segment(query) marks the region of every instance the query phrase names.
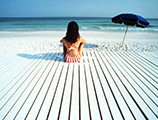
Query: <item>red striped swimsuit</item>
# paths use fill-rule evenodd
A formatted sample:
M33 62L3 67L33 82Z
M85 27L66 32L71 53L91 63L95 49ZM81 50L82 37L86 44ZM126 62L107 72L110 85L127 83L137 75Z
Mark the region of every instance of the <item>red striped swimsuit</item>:
M72 63L76 63L80 61L80 57L79 53L75 56L71 57L73 56L70 56L67 52L66 57L66 59L64 59L68 62ZM69 51L74 50L74 49L78 49L78 47L74 45L74 42L70 47L66 46L68 52ZM74 47L73 48L73 46L74 46Z

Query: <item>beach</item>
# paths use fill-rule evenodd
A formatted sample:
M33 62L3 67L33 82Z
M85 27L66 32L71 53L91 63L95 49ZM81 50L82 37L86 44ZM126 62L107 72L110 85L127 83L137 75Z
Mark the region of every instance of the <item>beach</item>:
M157 75L158 65L158 28L152 26L146 29L130 27L123 46L121 49L121 45L125 32L125 28L124 24L121 28L114 26L109 22L107 23L108 27L104 24L103 25L98 22L99 26L93 30L93 26L97 26L95 21L91 26L91 23L86 24L87 23L81 24L80 36L84 38L87 42L84 46L82 60L78 63L71 64L64 62L63 51L63 45L59 42L66 35L65 24L64 22L60 30L49 30L49 25L44 28L44 24L37 25L38 20L34 23L22 23L18 24L13 20L7 29L7 25L2 26L4 30L0 30L0 92L1 90L0 97L1 98L0 105L1 112L0 119L59 119L57 118L64 119L69 116L72 119L84 119L89 120L91 115L93 119L99 119L103 116L103 119L148 119L157 120L157 91L158 79ZM105 29L100 30L103 26ZM57 23L55 26L59 27ZM8 20L4 23L7 24ZM21 20L16 21L21 22Z
M112 31L114 32L98 31L80 31L80 36L84 38L87 42L84 46L84 51L129 51L154 52L158 53L158 36L157 32L137 32L129 31L126 36L124 44L124 45L121 49L121 45L124 35L124 31L118 31L120 32ZM55 51L62 52L62 45L59 41L65 36L66 32L64 31L0 31L0 52L28 52L51 52L55 50Z
M152 52L156 52L158 49L158 19L148 19L150 25L146 28L142 28L134 26L130 26L128 29L123 47L121 49L121 44L125 34L126 26L123 24L118 24L112 23L111 18L101 17L55 17L49 18L0 18L0 24L1 28L0 29L0 52L47 52L58 51L62 52L62 45L59 41L66 35L67 24L71 21L75 21L78 23L79 27L80 36L84 38L88 42L84 46L84 51L122 51L139 51L143 52L145 51Z

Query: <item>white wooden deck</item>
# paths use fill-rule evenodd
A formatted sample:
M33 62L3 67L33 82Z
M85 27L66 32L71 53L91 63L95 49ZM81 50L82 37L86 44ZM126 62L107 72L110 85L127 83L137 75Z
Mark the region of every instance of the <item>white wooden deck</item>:
M142 119L158 120L158 56L155 56L149 53L129 52L84 52L82 61L79 63L71 64L64 62L62 53L27 54L16 54L12 53L8 54L0 54L0 119L11 120L13 119L20 120L26 119L31 120L37 119L42 120L48 119L53 120L65 120L69 119L74 120L107 120L114 119L119 120L124 119L128 120L133 119L144 120Z

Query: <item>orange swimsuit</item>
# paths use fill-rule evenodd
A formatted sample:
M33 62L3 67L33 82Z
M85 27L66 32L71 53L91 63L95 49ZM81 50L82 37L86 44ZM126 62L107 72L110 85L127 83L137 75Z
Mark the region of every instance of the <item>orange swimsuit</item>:
M66 57L66 59L64 59L68 62L72 63L76 63L80 61L80 57L79 53L75 56L71 57L73 56L70 56L67 52ZM69 47L65 45L67 49L67 51L69 51L74 50L79 48L75 46L74 43ZM73 48L73 46L74 46L74 47Z

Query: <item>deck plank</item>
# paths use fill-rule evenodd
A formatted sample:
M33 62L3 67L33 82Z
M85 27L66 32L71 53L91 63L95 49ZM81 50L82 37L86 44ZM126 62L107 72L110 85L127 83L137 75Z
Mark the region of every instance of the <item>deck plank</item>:
M79 65L78 64L74 64L73 74L72 79L73 79L72 88L71 93L72 91L71 96L71 103L69 107L70 110L72 110L68 112L70 112L69 117L69 119L73 120L76 119L74 120L79 120L80 119L79 106L80 108L79 99L80 99L79 96L80 92L79 94L79 79L80 81L79 77L79 73L78 75L79 71L78 73L79 69Z
M31 57L32 60L27 59L19 57L21 58L17 63L19 64L13 64L10 66L8 66L8 70L4 71L2 74L1 76L0 74L0 78L1 82L0 84L2 87L1 86L0 91L5 88L6 85L8 88L8 86L12 80L13 79L20 75L21 73L22 72L26 70L26 68L28 68L34 61L35 63L34 57ZM21 67L22 66L24 67Z
M149 90L157 92L155 91L157 91L155 87L149 82L151 81L147 81L149 80L145 77L146 75L141 72L139 68L137 68L134 64L133 65L131 61L128 61L129 59L128 60L126 56L123 56L123 54L118 53L122 59L123 60L125 61L125 64L126 62L129 68L129 70L130 70L138 77L136 78L140 78L139 79ZM158 95L156 94L155 94L156 96Z
M95 87L97 96L98 96L98 102L100 109L100 114L102 115L102 119L108 119L108 120L112 119L111 115L107 101L107 100L103 86L102 82L101 81L101 80L105 80L105 77L104 77L99 65L98 61L97 61L96 57L95 57L93 52L91 52L90 54L89 52L90 66L92 67L91 69L93 76L93 82L95 83L93 83Z
M69 71L67 77L66 83L65 86L65 90L63 92L63 98L61 106L61 109L59 115L59 119L61 120L66 118L67 120L69 117L69 112L72 112L70 111L69 111L71 106L70 107L71 103L71 94L73 87L73 76L74 78L73 73L74 65L73 64L69 64Z
M30 111L30 109L34 103L34 101L36 98L36 97L38 94L41 85L43 81L44 80L40 80L40 78L41 78L43 74L43 69L44 71L47 65L48 64L46 60L43 59L48 59L50 55L49 53L45 58L42 59L41 65L37 64L39 65L37 65L38 67L37 71L33 74L30 75L28 79L27 77L27 80L31 79L30 83L26 86L27 88L24 94L23 95L25 99L25 100L21 106L20 109L15 117L17 119L23 119L27 118L28 115ZM21 111L25 110L26 112L24 113Z
M142 75L149 83L150 84L154 87L156 88L157 85L158 87L158 83L154 82L154 79L157 79L157 77L155 78L152 74L151 76L150 71L148 71L145 69L144 69L143 65L142 67L140 62L140 64L135 60L133 60L133 57L130 57L128 52L128 54L126 53L125 55L123 51L123 55L127 57L126 58L129 62L130 60L130 62L134 67L134 69L135 67L137 71L140 71L138 72L142 74Z
M142 57L142 58L146 60L152 64L156 67L158 67L158 63L157 59L153 59L153 57L151 57L151 55L143 53L142 51L142 53L138 52L135 54L137 54Z
M4 97L6 98L10 98L4 103L6 104L2 110L8 110L7 114L11 111L14 106L19 100L20 97L21 99L26 101L27 99L32 91L34 83L36 86L36 79L34 79L37 74L40 70L44 64L45 61L44 60L40 60L42 61L38 62L31 67L32 69L29 70L24 76L20 77L20 80L17 76L18 80L18 83L17 81L12 88L9 92L10 93L7 93L8 96ZM29 102L27 103L23 102L19 104L23 104L27 107L26 108L25 110L26 112L29 107L26 105L31 105L29 104L33 101L32 100L26 102ZM26 99L24 99L25 97L21 97L21 95L22 95L26 96ZM46 57L47 57L50 55L48 54ZM24 94L22 93L27 92ZM27 97L28 92L29 94ZM12 96L8 97L10 95ZM27 112L24 113L27 114ZM5 116L8 117L10 116ZM24 114L23 112L22 114ZM41 64L38 64L39 63ZM3 103L3 100L2 101Z
M56 86L53 87L55 88L54 95L53 93L52 91L52 95L53 94L52 96L53 96L52 100L51 105L49 109L49 112L47 116L48 119L58 119L58 116L60 116L60 112L61 108L60 110L61 107L60 107L62 103L63 97L64 92L65 88L66 81L69 68L69 64L67 63L65 63L64 67L61 74L60 78L58 79L58 76L55 76L53 81L57 79L60 80L58 82L58 86L54 87Z
M147 90L148 89L149 89L146 84L145 84L140 80L145 80L142 77L131 64L132 63L129 63L120 53L116 53L114 54L118 57L116 58L119 58L121 62L123 62L126 67L127 67L126 70L128 70L130 73L131 77L133 77L134 83L133 81L129 81L133 83L131 84L133 87L135 91L135 94L132 96L137 98L134 99L136 100L134 101L138 102L138 104L140 107L140 109L145 116L150 119L155 119L155 117L153 113L150 109L149 105L146 102L142 96L144 93L143 91ZM141 85L145 85L145 88L144 89L140 89ZM134 91L130 93L132 93L133 94L134 92ZM156 91L155 89L152 91Z
M86 82L86 86L89 99L89 107L91 115L92 118L95 119L101 119L101 116L99 110L100 112L99 108L100 109L98 105L97 99L98 99L95 93L96 92L94 87L93 84L93 77L91 71L91 66L89 62L89 59L87 55L88 54L86 51L85 56L86 56L85 58L85 62L84 66L85 68L85 72L86 80L85 78Z
M91 112L90 114L89 103L89 98L86 87L86 83L85 78L86 80L85 76L85 72L83 71L85 71L84 67L83 58L80 65L80 71L79 75L80 73L79 79L80 77L80 113L81 115L80 116L81 120L85 119L88 120L89 120L91 115L90 116Z
M17 76L14 77L10 80L11 82L6 88L1 91L1 102L3 103L3 99L5 102L5 99L9 98L9 95L10 96L14 96L11 94L14 93L15 95L16 91L15 91L19 86L20 88L19 84L22 85L25 81L25 77L27 77L27 75L32 74L30 73L35 71L34 65L35 67L38 63L37 61L36 64L31 65L31 67L28 67L31 69L26 69L26 72L25 70L21 72L21 74ZM8 96L8 97L3 97L6 96L7 95L8 95ZM4 105L3 104L0 104L0 105Z
M22 105L17 105L15 107L21 109L22 108ZM17 111L17 113L15 112L14 113L16 113L14 116L16 116L17 113L20 111ZM24 97L24 94L27 94L26 90L25 93L23 94L23 97ZM42 100L43 97L41 99L38 99L39 101ZM49 66L53 66L51 64ZM43 94L39 94L39 95L43 95ZM34 112L37 111L35 110ZM21 103L23 103L22 101ZM35 113L34 115L36 115ZM52 64L53 64L53 61ZM40 106L37 106L40 107ZM28 91L29 92L29 91ZM22 98L22 97L21 97ZM22 99L21 99L22 100ZM40 102L39 102L40 103ZM39 104L38 104L39 105Z
M118 84L119 82L118 86L120 90L121 91L125 101L126 101L126 103L128 106L134 119L144 119L144 118L140 111L139 110L139 109L133 100L133 97L130 92L131 90L129 89L132 89L133 90L128 81L131 81L131 78L127 72L124 66L125 65L122 65L119 61L118 57L116 58L114 57L112 53L106 52L106 55L110 58L108 59L114 63L113 65L112 63L112 66L117 75L118 75L119 79L117 82Z
M36 93L32 93L32 95L36 95L36 97L32 100L34 100L31 107L30 108L29 112L28 112L26 117L24 118L29 119L36 119L36 117L40 108L45 94L45 90L46 90L48 85L47 82L50 82L45 78L47 78L49 74L48 74L51 68L51 63L50 65L51 61L49 60L48 59L45 63L46 66L43 71L39 79L41 80L38 82L42 82L37 84L39 85L38 88L34 88L37 89ZM52 59L53 56L51 55L50 59Z
M128 52L129 55L132 56L133 59L140 67L141 65L141 69L142 68L154 79L152 80L158 79L158 75L157 77L158 74L156 70L151 66L147 64L147 63L142 60L138 58L137 54L132 54L132 52ZM157 81L157 83L158 83L158 82Z
M117 74L116 73L115 69L113 67L112 69L113 62L109 61L109 57L106 55L102 53L102 57L104 60L107 67L109 73L111 77L111 80L108 81L111 87L113 92L119 108L122 115L123 119L126 119L130 117L128 116L132 116L130 111L122 94L123 91L119 89L124 88L122 86L119 88L119 79ZM116 82L117 80L117 84Z
M89 52L84 52L83 57L79 63L68 63L64 62L63 54L56 52L52 53L22 54L0 54L2 57L0 60L0 72L1 70L0 79L0 119L8 120L9 119L37 119L41 120L48 119L52 120L61 119L81 120L100 119L139 119L150 119L154 120L158 119L158 61L157 63L158 58L151 53L131 52L120 51L116 52L112 51L93 51Z
M44 89L48 89L47 90L45 93L45 95L39 110L36 118L39 119L46 119L49 114L49 109L51 105L51 103L53 103L54 96L59 83L59 79L61 79L63 71L67 71L65 70L66 66L66 64L64 68L63 63L64 62L54 62L56 61L52 62L52 67L48 75L47 80L48 82L49 80L48 84L49 83L47 87L43 87ZM58 73L60 73L60 76L55 76L59 74L55 74ZM56 55L55 58L53 60L57 59L56 58Z
M106 66L105 65L104 61L98 53L95 53L96 56L98 61L99 61L99 63L101 67L101 69L105 78L106 79L102 79L102 80L104 87L107 97L106 97L108 101L109 106L110 106L112 117L114 119L122 119L122 116L121 116L119 108L118 109L116 99L115 97L111 87L108 81L110 81L108 80L112 81L112 79L110 75L108 74L108 70Z

